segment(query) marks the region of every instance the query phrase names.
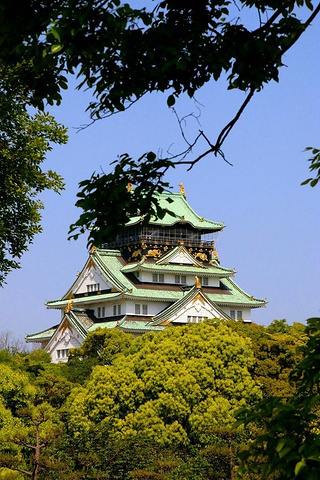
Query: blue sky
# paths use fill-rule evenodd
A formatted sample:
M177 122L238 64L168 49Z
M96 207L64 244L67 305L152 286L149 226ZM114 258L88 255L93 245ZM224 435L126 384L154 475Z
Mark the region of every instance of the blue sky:
M254 97L224 145L224 153L234 167L213 156L205 159L188 172L184 166L170 173L167 178L177 192L180 181L184 184L189 203L200 215L216 221L224 221L227 227L219 234L217 248L222 266L236 269L236 282L251 295L268 299L267 308L253 311L253 321L267 325L274 319L286 318L289 323L320 315L319 286L319 207L320 187L299 186L301 182L309 177L307 155L303 151L306 146L320 146L320 107L319 84L320 72L319 51L320 39L319 18L284 58L286 65L281 71L279 84L272 83ZM76 127L89 121L84 111L90 94L75 91L71 88L65 95L62 106L50 110L58 120L68 126L70 138L68 145L55 147L48 157L45 167L55 169L66 179L66 191L59 196L50 192L44 194L43 233L38 235L21 261L21 269L9 274L5 288L0 291L1 331L10 330L16 337L42 330L60 321L60 311L46 310L45 301L60 298L70 286L87 258L86 237L76 241L67 241L68 228L80 214L74 206L79 181L89 177L93 171L110 170L109 164L122 152L137 156L148 150L179 151L183 145L175 117L166 105L167 94L148 95L126 112L101 121L78 133ZM232 118L243 99L243 93L226 90L226 83L222 80L217 83L212 82L197 93L197 100L201 105L200 128L213 140L225 124ZM183 97L176 105L180 116L198 111L195 103ZM190 137L200 126L190 120L185 131Z

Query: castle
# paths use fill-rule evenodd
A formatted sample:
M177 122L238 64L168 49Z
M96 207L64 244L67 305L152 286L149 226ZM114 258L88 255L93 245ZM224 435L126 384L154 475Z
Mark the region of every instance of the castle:
M91 249L89 257L77 278L61 299L47 302L47 308L60 310L61 316L60 323L46 330L26 336L26 341L40 343L42 348L49 352L54 363L68 361L68 350L80 346L88 333L98 328L117 328L136 336L151 331L161 331L169 325L175 326L199 322L212 318L241 320L251 322L251 309L265 306L266 300L256 298L244 292L233 280L235 270L221 267L215 247L215 236L224 228L224 224L212 221L199 216L188 204L182 185L179 193L165 192L157 195L161 207L170 209L175 215L167 213L161 220L153 217L146 226L139 215L130 218L123 233L117 236L114 243ZM170 207L166 198L170 198Z

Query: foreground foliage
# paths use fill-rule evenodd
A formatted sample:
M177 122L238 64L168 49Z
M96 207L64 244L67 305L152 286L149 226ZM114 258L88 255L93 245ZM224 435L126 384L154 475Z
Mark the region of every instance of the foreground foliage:
M102 329L91 333L80 348L72 351L68 364L51 364L44 352L21 353L2 351L0 357L2 375L0 383L0 478L64 479L153 480L232 480L237 475L244 479L312 479L318 465L317 451L319 447L318 418L318 370L319 320L310 320L307 330L300 324L289 325L283 320L275 321L268 327L238 322L194 324L145 335L136 339L122 331ZM235 420L240 414L241 418L235 427Z
M11 269L19 268L19 260L32 242L36 234L42 231L40 214L43 204L39 197L40 193L47 190L52 190L58 193L64 188L63 179L53 170L43 171L41 167L47 155L52 149L52 144L63 144L67 142L66 129L57 123L52 116L42 112L32 115L28 113L21 90L17 91L13 90L4 71L4 68L0 68L1 77L0 82L0 287L4 282L6 276Z
M248 448L242 452L241 458L245 461L238 474L252 471L261 472L263 478L269 479L273 475L280 480L304 479L315 480L319 479L320 459L320 397L319 393L320 381L320 318L310 318L308 322L307 333L309 337L307 343L302 349L304 358L299 363L290 373L290 380L296 389L295 394L289 397L281 397L277 396L259 403L252 412L247 410L238 414L242 419L237 425L248 425L256 424L261 428L260 433Z

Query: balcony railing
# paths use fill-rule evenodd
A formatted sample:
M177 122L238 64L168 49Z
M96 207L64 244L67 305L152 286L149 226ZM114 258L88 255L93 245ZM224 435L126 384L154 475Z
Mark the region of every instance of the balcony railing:
M143 243L155 245L178 245L183 244L189 247L200 247L209 248L214 247L215 243L213 239L209 240L200 236L196 234L192 234L184 233L186 234L174 235L150 235L146 234L136 235L131 235L123 234L118 236L115 242L107 244L108 247L119 247L127 245L139 244Z

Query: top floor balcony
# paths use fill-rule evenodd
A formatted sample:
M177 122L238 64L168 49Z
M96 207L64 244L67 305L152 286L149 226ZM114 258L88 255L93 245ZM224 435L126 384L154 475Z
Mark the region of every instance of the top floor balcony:
M125 246L140 245L144 243L147 245L175 245L177 246L182 244L188 247L200 247L209 248L214 247L217 233L209 233L203 234L199 231L183 228L157 228L144 227L140 228L136 228L126 229L122 234L118 235L115 241L106 245L110 248L117 248Z

